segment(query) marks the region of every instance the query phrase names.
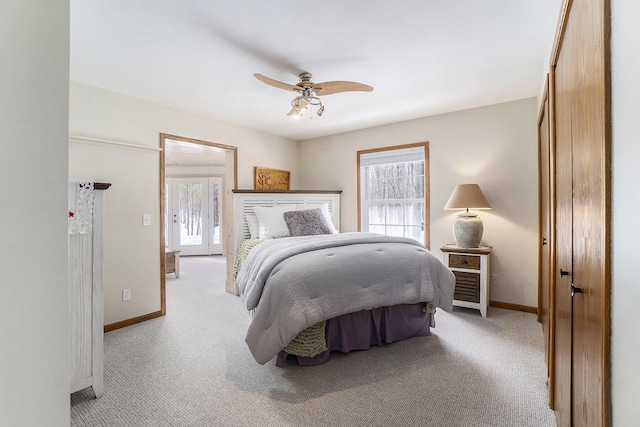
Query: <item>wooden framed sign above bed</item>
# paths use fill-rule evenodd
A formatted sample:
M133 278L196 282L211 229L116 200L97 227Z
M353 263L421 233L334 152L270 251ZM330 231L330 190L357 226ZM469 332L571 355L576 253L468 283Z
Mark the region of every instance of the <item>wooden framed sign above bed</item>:
M290 171L266 168L256 166L254 169L254 189L259 190L290 190Z

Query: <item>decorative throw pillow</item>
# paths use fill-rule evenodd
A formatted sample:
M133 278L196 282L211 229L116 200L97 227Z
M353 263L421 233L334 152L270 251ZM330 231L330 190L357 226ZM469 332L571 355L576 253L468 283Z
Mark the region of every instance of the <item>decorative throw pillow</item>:
M251 238L252 239L258 239L259 237L259 225L257 216L253 214L246 214L245 217Z
M299 210L312 209L317 207L321 209L327 225L329 228L332 234L337 234L340 232L334 227L332 216L329 210L328 203L323 203L321 204L316 204L296 205L296 209Z
M257 216L259 227L259 234L258 238L265 239L285 237L290 235L289 229L283 217L284 212L290 211L296 209L294 204L289 205L281 205L270 207L255 207L254 212Z
M325 234L332 234L320 207L314 209L300 210L285 212L284 217L292 236L303 236Z

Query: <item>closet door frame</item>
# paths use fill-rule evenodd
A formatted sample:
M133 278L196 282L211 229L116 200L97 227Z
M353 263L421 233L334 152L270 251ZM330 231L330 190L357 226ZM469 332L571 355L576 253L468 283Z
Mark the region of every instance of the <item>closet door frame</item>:
M538 321L542 324L545 344L545 358L547 365L547 375L550 407L554 408L554 336L553 332L555 323L554 277L553 272L555 268L554 259L554 233L555 225L554 218L555 212L554 207L555 197L554 190L554 158L555 152L553 144L552 95L549 88L551 76L547 74L538 120L538 139L539 185L539 246L538 313Z

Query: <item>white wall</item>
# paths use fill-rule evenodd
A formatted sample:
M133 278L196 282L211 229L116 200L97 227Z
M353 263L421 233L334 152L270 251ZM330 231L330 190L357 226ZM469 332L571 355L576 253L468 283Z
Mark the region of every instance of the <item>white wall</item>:
M68 1L47 1L5 0L0 3L2 22L0 29L0 145L0 193L2 197L0 208L0 234L3 243L0 254L0 426L69 426L69 308L67 270L67 159L69 27Z
M105 325L155 312L160 309L159 201L159 151L130 149L102 144L89 145L72 140L69 149L69 179L110 182L114 185L105 193ZM238 188L253 188L253 166L262 166L292 171L292 189L297 185L298 146L295 141L254 131L227 123L79 83L72 81L70 89L70 134L130 143L152 148L159 148L159 133L165 133L238 147ZM142 227L143 213L152 213L152 227ZM121 291L126 288L131 289L131 301L121 302Z
M479 212L484 224L483 244L494 246L491 261L492 274L499 274L500 285L491 287L491 300L533 307L537 307L537 214L537 108L535 98L522 100L425 118L306 141L300 143L300 170L302 187L309 189L343 189L341 219L342 231L355 231L357 227L357 189L356 152L360 150L425 141L429 141L430 184L431 250L441 257L439 249L442 245L454 242L451 228L457 212L442 210L455 185L463 183L478 183L492 206L492 210Z
M640 406L637 401L640 391L640 366L637 359L640 354L640 335L638 331L639 319L640 283L636 272L640 235L635 219L636 213L640 212L640 199L638 191L640 180L640 139L639 107L640 91L637 80L640 75L640 29L636 20L640 13L640 2L612 2L611 68L612 72L612 281L612 382L613 426L626 426L637 425L640 418Z
M226 171L225 167L217 166L166 166L165 171L166 177L214 177L212 176L224 177Z

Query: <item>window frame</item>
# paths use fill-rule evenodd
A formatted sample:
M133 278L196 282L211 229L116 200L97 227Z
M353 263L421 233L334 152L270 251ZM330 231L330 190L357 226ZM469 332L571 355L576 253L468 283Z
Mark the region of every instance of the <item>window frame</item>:
M429 250L430 246L430 192L429 177L430 173L429 160L429 142L415 143L364 150L357 151L357 230L362 232L362 205L364 201L362 191L362 179L366 179L361 174L361 157L367 154L406 149L406 148L423 147L424 153L424 216L423 220L424 226L424 244Z

